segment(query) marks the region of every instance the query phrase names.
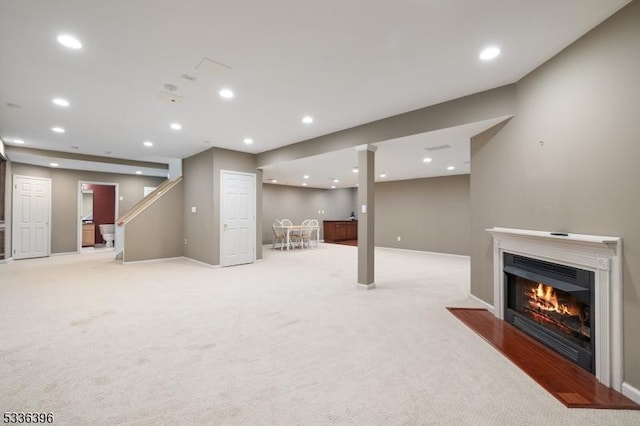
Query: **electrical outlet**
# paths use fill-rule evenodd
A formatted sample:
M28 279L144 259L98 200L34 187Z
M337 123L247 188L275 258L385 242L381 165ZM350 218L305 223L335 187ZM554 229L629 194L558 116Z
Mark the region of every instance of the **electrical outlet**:
M398 242L401 241L401 236L397 236L397 240Z
M184 238L184 245L188 245L188 241L187 238Z

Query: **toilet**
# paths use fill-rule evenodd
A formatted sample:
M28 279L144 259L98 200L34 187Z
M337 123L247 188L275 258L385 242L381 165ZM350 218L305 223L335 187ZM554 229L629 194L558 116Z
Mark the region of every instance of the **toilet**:
M106 243L106 247L113 247L113 243L115 235L115 225L113 224L100 224L99 227L100 232L103 239Z

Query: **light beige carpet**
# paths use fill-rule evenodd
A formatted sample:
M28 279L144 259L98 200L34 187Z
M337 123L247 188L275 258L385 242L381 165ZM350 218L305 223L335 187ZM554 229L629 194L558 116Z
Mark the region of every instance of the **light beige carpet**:
M469 265L468 258L388 249L376 249L376 290L367 291L355 289L357 248L323 243L318 249L283 252L265 247L265 260L251 265L213 269L185 260L121 265L112 259L112 252L18 261L0 266L0 406L3 411L53 411L58 425L199 425L312 425L335 424L374 425L418 424L455 425L640 425L640 412L567 409L446 310L444 306L474 306L467 296Z

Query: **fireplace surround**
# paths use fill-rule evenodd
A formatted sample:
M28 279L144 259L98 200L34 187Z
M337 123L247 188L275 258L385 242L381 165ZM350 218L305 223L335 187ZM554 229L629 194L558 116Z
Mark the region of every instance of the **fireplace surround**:
M497 227L485 230L493 235L494 315L504 321L509 302L506 298L506 287L509 277L505 269L505 257L516 256L572 268L592 274L592 288L587 308L579 304L588 300L570 302L577 305L577 309L587 309L577 317L588 315L591 322L583 334L590 334L593 367L589 368L601 383L618 391L622 391L623 369L622 325L622 240L618 237L613 237L577 234L558 234L549 232ZM585 299L584 293L577 292L577 299ZM569 289L577 290L570 286L565 286L564 290ZM583 342L577 342L578 346Z

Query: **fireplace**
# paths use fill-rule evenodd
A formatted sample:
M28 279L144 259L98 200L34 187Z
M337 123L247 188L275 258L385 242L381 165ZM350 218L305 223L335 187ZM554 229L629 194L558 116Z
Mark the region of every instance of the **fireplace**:
M515 316L519 328L529 327L542 336L555 339L559 333L564 333L562 349L569 352L572 357L577 350L579 359L590 357L590 361L581 364L594 374L601 383L618 391L622 391L624 372L622 332L623 328L622 241L621 237L560 233L556 232L494 227L486 230L493 236L493 251L494 305L489 307L497 318L512 321L506 317ZM582 311L565 319L552 313L545 318L554 321L556 330L541 325L542 318L534 316L532 311L527 312L523 307L530 304L527 294L535 291L540 306L548 309L556 304L565 306L571 312ZM516 282L520 288L521 296L509 296L509 281ZM505 257L509 254L519 256L520 262L505 266ZM573 329L567 338L565 326ZM538 283L543 285L538 296ZM565 311L560 305L558 310ZM551 302L554 296L557 301Z
M594 306L594 272L504 252L504 319L524 332L588 371L595 374L595 321L591 307Z

